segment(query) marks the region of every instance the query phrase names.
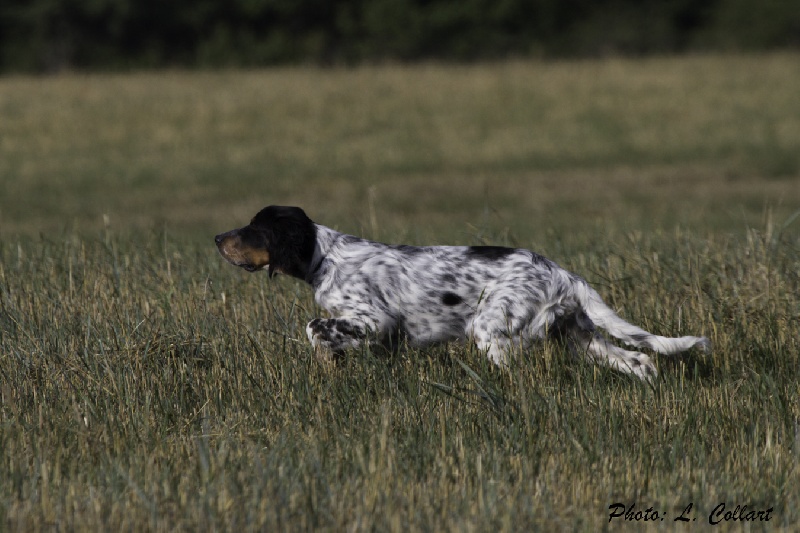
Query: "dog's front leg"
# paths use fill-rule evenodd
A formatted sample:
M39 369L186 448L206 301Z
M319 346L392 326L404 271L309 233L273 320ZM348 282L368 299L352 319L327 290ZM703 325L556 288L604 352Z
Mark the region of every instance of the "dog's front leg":
M306 332L318 358L328 362L348 349L356 348L363 344L369 335L370 329L364 321L353 318L331 318L327 319L317 318L307 324Z

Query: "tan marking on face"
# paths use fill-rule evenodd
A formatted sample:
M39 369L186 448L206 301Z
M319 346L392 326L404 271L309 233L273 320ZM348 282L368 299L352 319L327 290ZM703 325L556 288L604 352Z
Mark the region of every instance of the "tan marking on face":
M267 250L248 246L242 242L241 238L237 235L231 235L226 237L217 243L218 249L221 255L233 265L243 267L250 271L259 270L269 265L269 254Z

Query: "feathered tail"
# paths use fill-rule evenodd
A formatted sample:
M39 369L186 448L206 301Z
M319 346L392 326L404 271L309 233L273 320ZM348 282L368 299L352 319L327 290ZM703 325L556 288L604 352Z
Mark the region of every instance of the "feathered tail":
M709 353L711 349L711 341L705 337L686 336L677 338L666 337L655 335L625 321L603 302L599 294L582 279L576 282L575 290L578 301L583 308L585 312L595 325L605 330L611 335L629 345L639 348L648 348L662 354L676 354L693 348L697 348Z

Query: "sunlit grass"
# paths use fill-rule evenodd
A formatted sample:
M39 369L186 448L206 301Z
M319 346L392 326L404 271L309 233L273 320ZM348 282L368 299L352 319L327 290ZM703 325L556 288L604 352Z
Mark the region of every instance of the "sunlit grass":
M610 303L635 322L665 334L706 333L716 343L713 355L676 361L660 358L661 377L652 388L604 369L573 362L560 346L546 344L521 354L510 372L498 372L475 350L457 347L402 351L400 355L354 353L336 369L317 365L304 339L304 323L317 313L308 291L297 282L244 275L226 266L207 249L158 235L133 242L110 233L101 239L69 238L64 242L28 241L2 248L0 341L2 385L3 517L11 528L48 527L57 523L88 529L120 527L167 529L226 528L433 529L549 527L554 523L592 530L606 521L608 505L617 501L649 504L676 516L690 502L707 513L720 501L776 507L774 525L797 523L798 439L798 258L795 246L754 232L746 241L720 242L676 235L653 238L635 237L611 246L611 255L574 255L567 261L595 282Z

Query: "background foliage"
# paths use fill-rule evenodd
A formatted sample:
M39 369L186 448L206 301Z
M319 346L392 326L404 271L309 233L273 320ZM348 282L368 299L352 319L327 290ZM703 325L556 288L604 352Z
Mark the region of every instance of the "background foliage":
M112 69L169 66L257 66L292 63L347 64L368 61L436 59L470 60L514 56L558 57L681 52L695 50L759 50L800 46L800 0L713 0L699 3L691 0L470 0L464 1L442 0L215 0L5 0L0 7L0 71L51 71L69 68L87 69L94 68Z

